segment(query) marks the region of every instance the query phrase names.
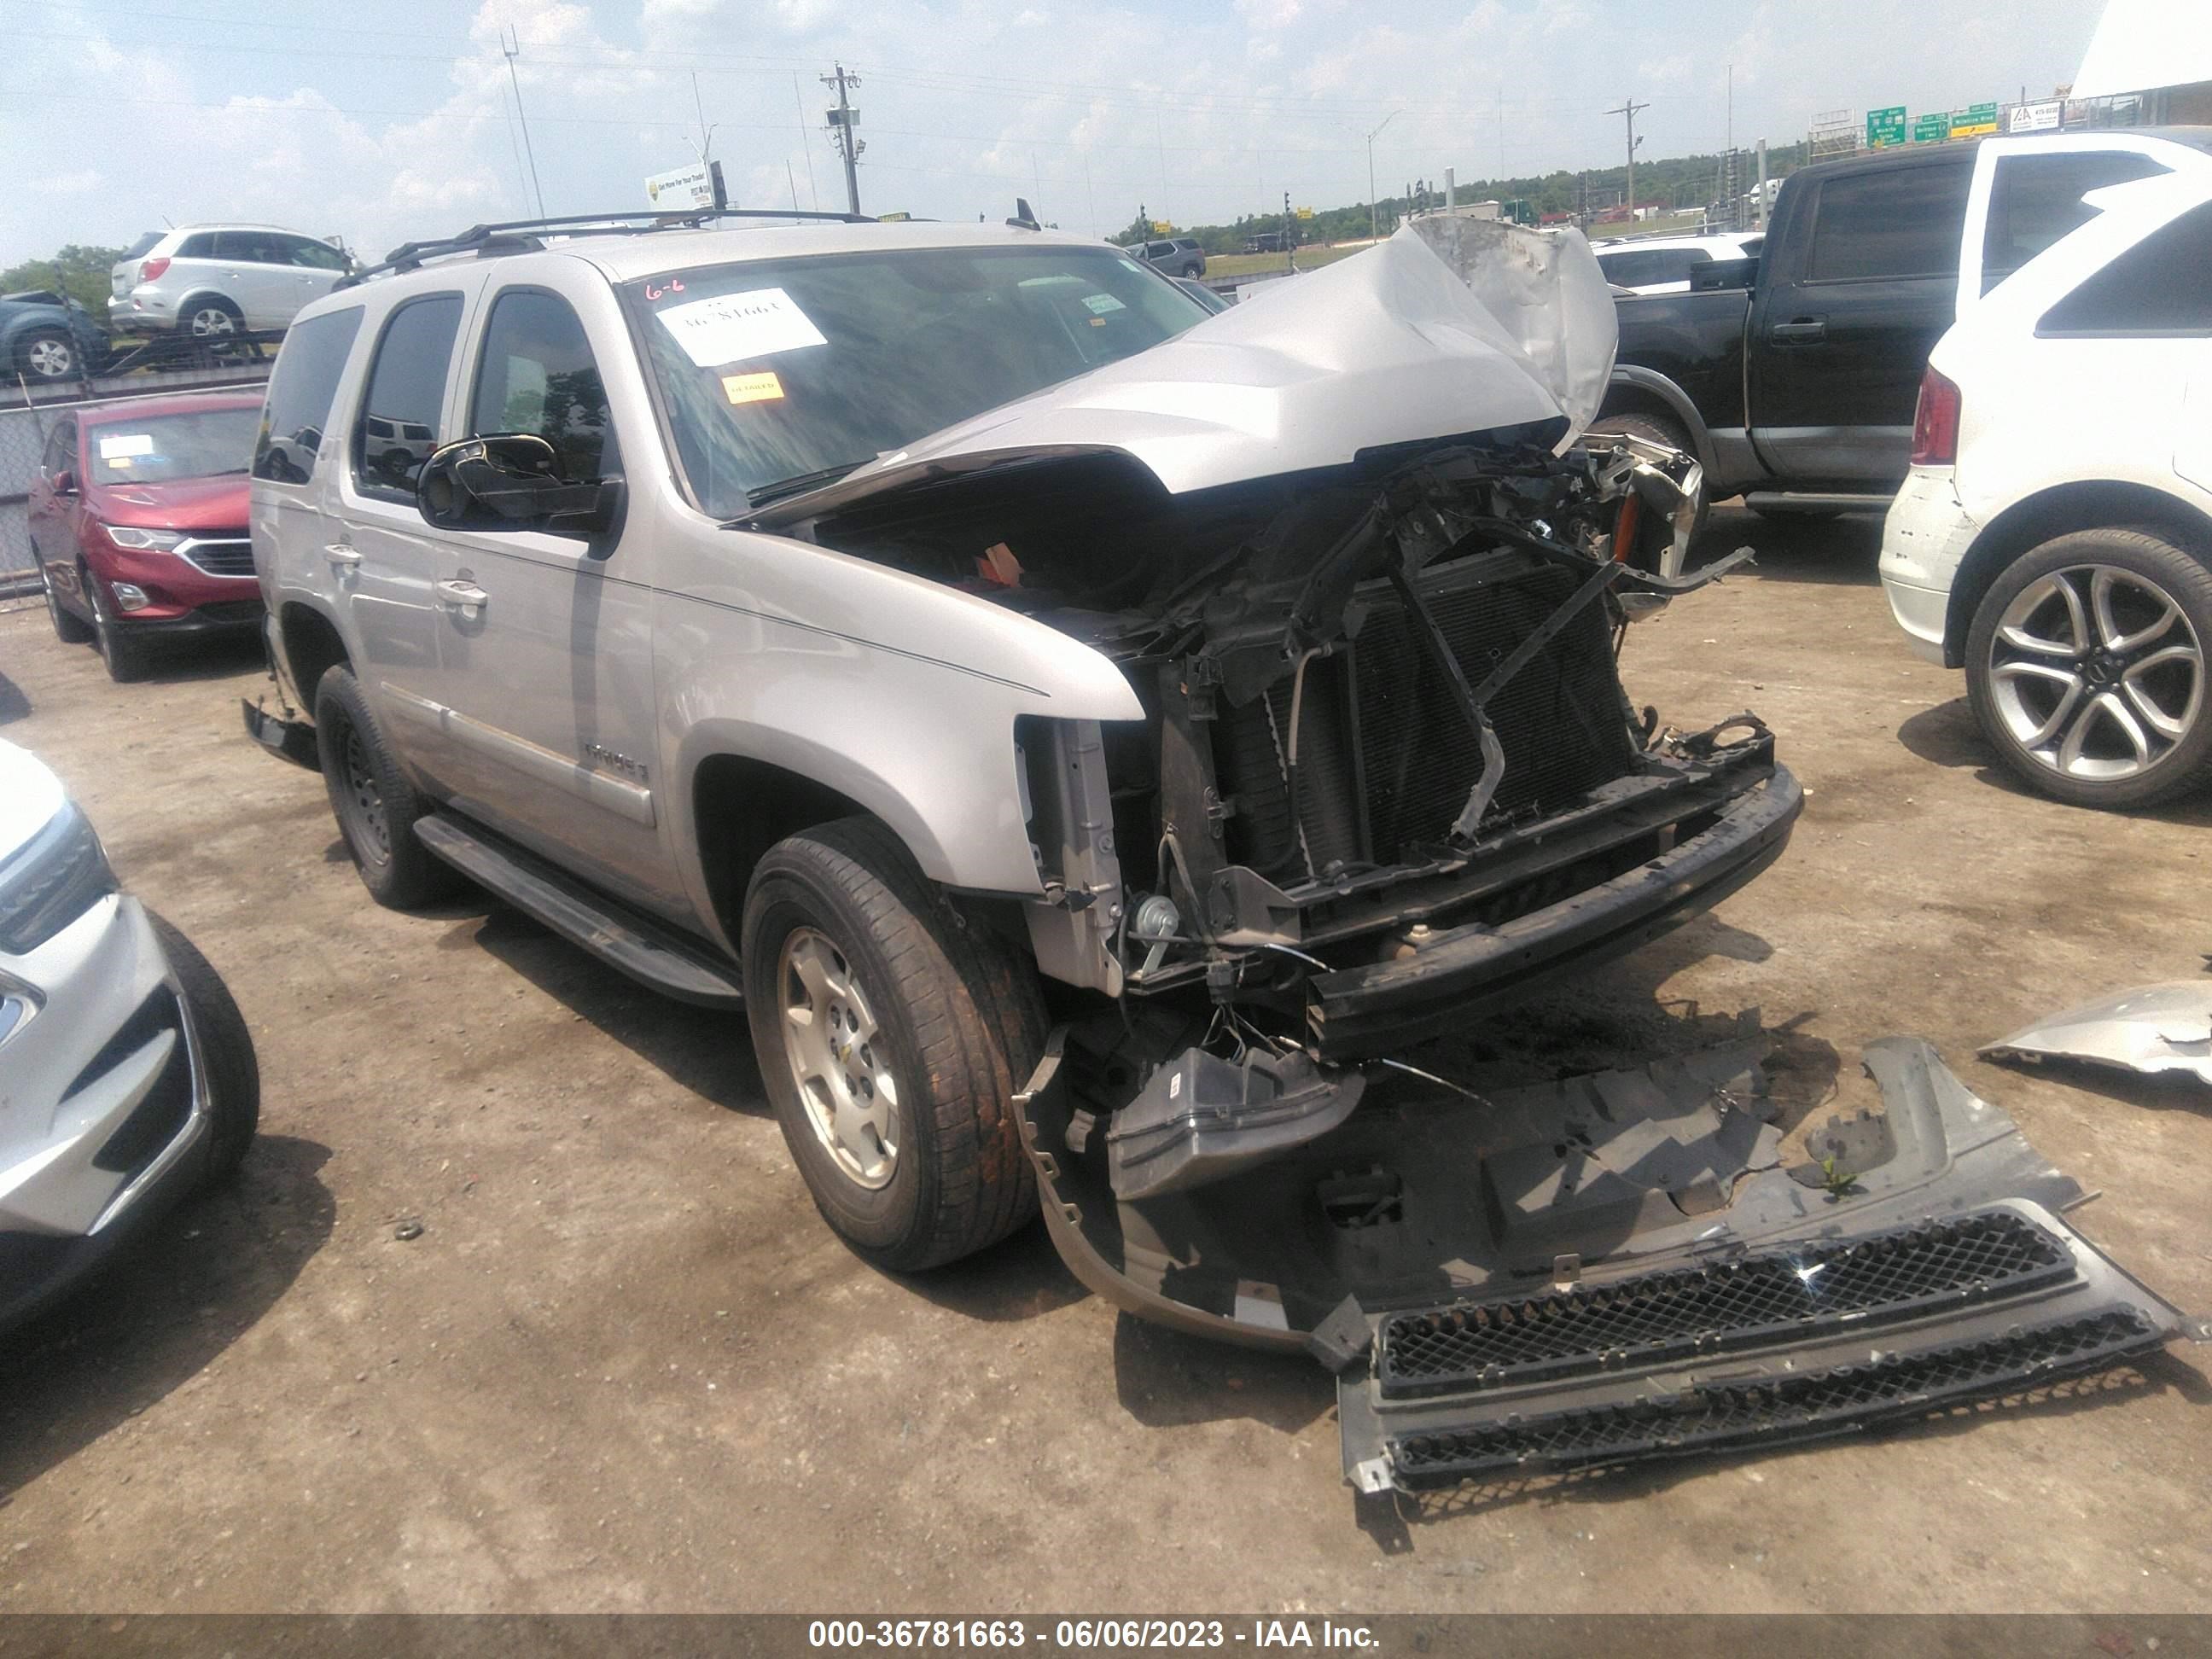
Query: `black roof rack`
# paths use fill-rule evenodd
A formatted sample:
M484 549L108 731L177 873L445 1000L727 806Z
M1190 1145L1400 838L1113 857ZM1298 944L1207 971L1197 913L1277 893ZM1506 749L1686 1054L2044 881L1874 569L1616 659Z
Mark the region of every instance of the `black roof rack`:
M407 242L388 252L383 260L342 278L332 291L353 286L374 275L414 271L429 258L472 252L481 258L543 249L538 232L614 234L643 234L663 230L700 228L708 221L732 218L872 224L878 222L869 216L851 213L763 209L702 208L671 214L647 211L576 215L477 224L451 237Z

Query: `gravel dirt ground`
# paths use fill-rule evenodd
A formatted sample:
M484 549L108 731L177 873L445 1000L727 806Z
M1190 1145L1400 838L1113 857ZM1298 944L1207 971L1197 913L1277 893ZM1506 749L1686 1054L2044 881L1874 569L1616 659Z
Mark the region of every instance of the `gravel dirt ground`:
M236 1187L186 1206L91 1292L0 1343L0 1610L2212 1610L2212 1425L2203 1350L2178 1347L2105 1386L1816 1448L1498 1490L1364 1528L1340 1480L1332 1383L1308 1361L1260 1359L1136 1324L1076 1285L1036 1227L951 1272L900 1281L864 1267L817 1220L765 1106L742 1021L660 1002L489 900L403 915L370 903L340 848L320 783L247 742L235 706L260 680L253 650L170 664L145 685L111 685L90 649L61 647L32 603L0 605L0 733L44 755L92 813L127 884L182 927L224 973L252 1025L264 1081L264 1135ZM1748 706L1769 720L1812 796L1784 861L1714 915L1464 1042L1449 1060L1526 1075L1627 1062L1699 1040L1754 1006L1778 1034L1776 1091L1826 1109L1874 1101L1856 1057L1869 1038L1917 1032L2094 1194L2076 1224L2185 1310L2212 1309L2212 1094L2002 1068L1972 1051L2033 1016L2130 983L2194 975L2211 946L2206 805L2120 818L2068 809L2023 793L1994 769L1951 676L1907 655L1873 580L1877 520L1778 526L1724 509L1708 542L1757 545L1759 566L1632 630L1625 660L1632 695L1691 726Z

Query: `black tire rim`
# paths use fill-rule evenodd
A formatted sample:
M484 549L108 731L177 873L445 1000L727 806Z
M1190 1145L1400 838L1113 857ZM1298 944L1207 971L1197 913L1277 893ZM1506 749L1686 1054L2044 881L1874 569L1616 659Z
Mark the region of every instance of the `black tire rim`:
M2161 763L2196 729L2206 698L2203 645L2176 599L2152 578L2113 564L2087 563L2055 569L2033 580L2007 605L1990 640L1987 668L1990 696L1998 721L2012 742L2039 768L2081 783L2122 783L2139 777Z
M368 843L362 848L380 865L390 862L391 843L387 815L378 780L356 728L349 722L344 730L342 751L343 796L358 841Z

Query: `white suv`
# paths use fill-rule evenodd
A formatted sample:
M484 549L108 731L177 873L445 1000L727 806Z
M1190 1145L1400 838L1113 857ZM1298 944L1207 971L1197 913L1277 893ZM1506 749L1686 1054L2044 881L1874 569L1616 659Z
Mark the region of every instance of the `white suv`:
M2079 805L2134 808L2171 799L2212 778L2212 699L2207 699L2206 652L2212 645L2212 434L2203 413L2212 395L2212 295L2201 276L2212 258L2212 156L2148 136L2139 140L2148 176L2036 204L2038 212L2068 208L2079 225L1980 295L1963 289L1960 319L1936 347L1920 393L1910 477L1888 513L1880 568L1894 616L1923 656L1965 672L1973 714L2001 760L2035 789Z
M203 225L145 234L111 270L110 323L115 328L145 332L179 332L204 338L286 327L301 307L331 291L356 264L344 252L327 242L276 227L239 224Z

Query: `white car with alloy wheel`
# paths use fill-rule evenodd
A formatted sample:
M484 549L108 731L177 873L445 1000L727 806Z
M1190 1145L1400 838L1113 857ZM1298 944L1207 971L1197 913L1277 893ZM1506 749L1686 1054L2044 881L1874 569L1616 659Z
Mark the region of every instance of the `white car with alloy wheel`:
M277 227L246 224L194 224L144 234L111 267L110 324L117 329L143 333L175 333L214 340L246 331L283 330L303 307L329 293L356 265L348 254L331 243Z
M2166 148L2158 173L2087 193L2086 222L1984 294L1962 296L1960 318L1935 348L1919 397L1910 477L1887 514L1880 570L1894 616L1918 653L1964 672L1974 717L2007 767L2041 793L2080 805L2125 809L2165 801L2212 781L2212 701L2207 698L2206 653L2212 642L2212 295L2202 275L2212 262L2212 159Z

